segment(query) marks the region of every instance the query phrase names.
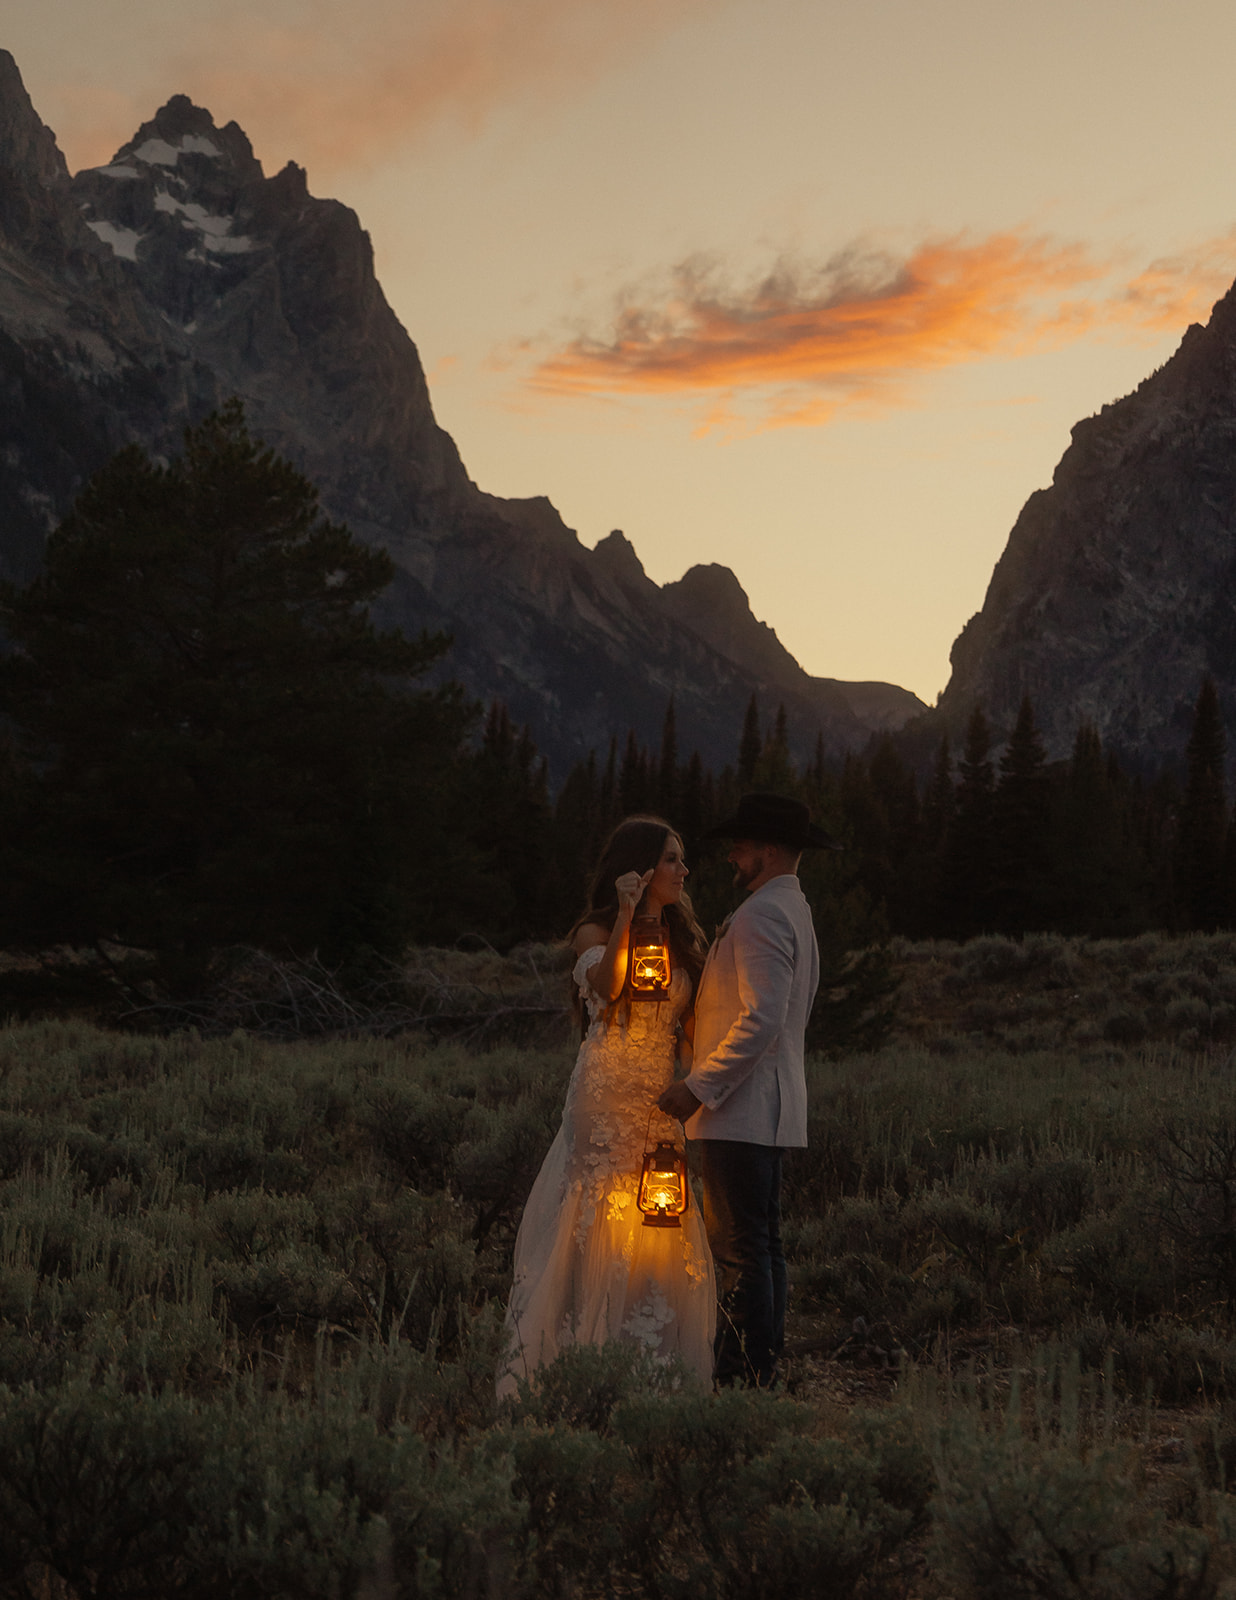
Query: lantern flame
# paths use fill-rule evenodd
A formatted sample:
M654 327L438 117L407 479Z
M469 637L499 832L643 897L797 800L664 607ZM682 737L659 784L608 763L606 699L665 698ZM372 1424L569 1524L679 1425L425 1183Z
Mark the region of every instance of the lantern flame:
M646 1226L680 1227L680 1216L688 1209L689 1193L684 1155L670 1143L662 1143L644 1159L637 1204Z
M632 999L660 1000L669 993L671 974L670 952L667 938L659 920L652 918L640 918L632 925L630 937L630 982Z

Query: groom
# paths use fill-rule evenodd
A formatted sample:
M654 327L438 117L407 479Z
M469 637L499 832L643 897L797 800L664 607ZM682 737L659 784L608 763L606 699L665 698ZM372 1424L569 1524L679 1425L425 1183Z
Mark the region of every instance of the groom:
M736 812L704 837L729 839L735 885L749 896L720 929L708 955L697 992L693 1069L661 1095L659 1107L684 1122L687 1137L700 1142L705 1224L718 1275L720 1306L714 1353L714 1383L769 1387L775 1381L777 1359L784 1343L787 1268L779 1234L782 1151L808 1142L803 1035L818 983L819 960L810 909L796 877L801 855L809 847L839 848L828 834L812 823L807 806L778 794L744 794Z

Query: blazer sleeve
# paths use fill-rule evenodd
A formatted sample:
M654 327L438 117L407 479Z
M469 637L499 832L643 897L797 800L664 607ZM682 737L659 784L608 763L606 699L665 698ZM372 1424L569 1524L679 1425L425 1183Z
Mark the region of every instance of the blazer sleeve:
M739 1001L738 1014L726 1034L706 1058L697 1062L685 1082L699 1100L714 1111L750 1076L766 1053L777 1043L784 1025L790 1000L795 964L795 936L790 920L771 906L767 911L752 904L748 913L734 922L728 936L734 940L733 956Z

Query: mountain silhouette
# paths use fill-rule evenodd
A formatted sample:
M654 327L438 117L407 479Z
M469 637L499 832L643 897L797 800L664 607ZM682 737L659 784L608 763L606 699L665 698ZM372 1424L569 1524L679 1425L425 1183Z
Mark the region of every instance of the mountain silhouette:
M1049 488L1030 495L993 573L983 606L952 646L952 675L940 701L940 714L958 730L977 703L997 728L1011 729L1023 695L1029 694L1050 753L1067 755L1080 721L1091 722L1107 745L1143 767L1181 758L1203 678L1213 676L1229 718L1236 705L1236 287L1216 304L1207 326L1191 325L1173 357L1127 396L1077 424Z
M163 457L178 450L183 429L238 394L253 432L295 463L318 486L324 511L393 556L397 577L382 600L383 619L411 631L445 629L455 640L444 670L483 702L500 698L533 735L559 779L576 759L632 728L643 743L655 742L672 695L680 747L719 767L735 757L745 707L754 692L769 716L783 702L795 753L852 749L924 708L910 692L885 683L852 685L809 676L751 611L737 577L707 565L662 588L649 580L629 542L618 532L587 550L546 498L507 500L486 494L470 480L452 438L437 425L417 349L388 304L375 277L370 239L349 207L310 194L305 172L293 163L268 179L242 130L176 94L104 166L70 175L52 134L37 117L12 56L0 51L0 573L25 582L37 571L46 538L92 471L132 441Z

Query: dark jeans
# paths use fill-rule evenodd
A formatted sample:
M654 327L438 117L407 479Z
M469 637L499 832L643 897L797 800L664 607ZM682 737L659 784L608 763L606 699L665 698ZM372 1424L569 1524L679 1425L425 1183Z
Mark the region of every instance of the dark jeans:
M714 1351L714 1382L719 1386L737 1383L767 1387L773 1383L784 1340L787 1276L780 1231L780 1199L782 1152L779 1148L725 1140L705 1140L698 1142L704 1190L704 1220L718 1278L719 1309Z

